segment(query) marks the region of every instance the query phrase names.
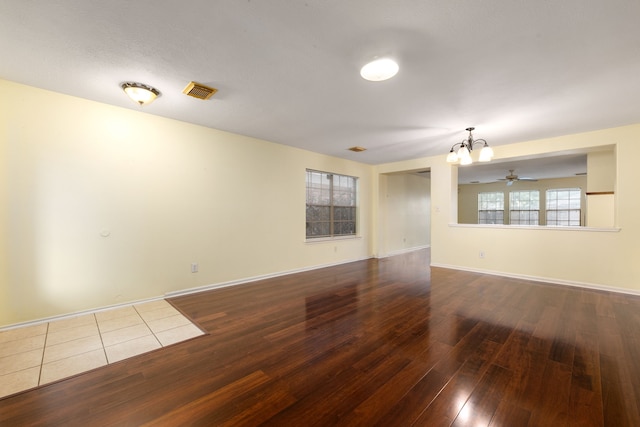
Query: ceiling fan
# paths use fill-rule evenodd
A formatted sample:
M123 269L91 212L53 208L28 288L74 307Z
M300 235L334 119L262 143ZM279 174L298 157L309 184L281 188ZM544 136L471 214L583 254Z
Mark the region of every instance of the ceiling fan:
M533 178L527 177L518 177L520 176L514 174L514 170L512 168L510 171L509 169L509 174L505 176L505 178L498 179L498 181L505 181L507 182L507 186L511 186L514 182L519 181L529 181L534 182L538 180Z

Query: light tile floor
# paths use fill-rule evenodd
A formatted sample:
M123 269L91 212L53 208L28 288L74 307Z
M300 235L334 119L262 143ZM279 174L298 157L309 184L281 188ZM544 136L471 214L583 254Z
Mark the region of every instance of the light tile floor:
M204 334L199 328L164 300L122 307L26 327L0 331L0 398L15 393L77 374Z

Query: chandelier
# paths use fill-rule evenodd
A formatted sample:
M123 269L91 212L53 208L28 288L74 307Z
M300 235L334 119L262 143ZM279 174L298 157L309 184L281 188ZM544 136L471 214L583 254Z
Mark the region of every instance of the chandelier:
M476 128L473 127L469 127L465 129L469 132L468 138L459 143L453 145L447 157L447 162L454 163L460 161L460 165L467 165L473 163L471 153L473 150L473 146L479 144L483 144L483 148L481 149L478 161L483 162L487 162L491 160L494 154L492 149L484 139L473 139L472 131Z

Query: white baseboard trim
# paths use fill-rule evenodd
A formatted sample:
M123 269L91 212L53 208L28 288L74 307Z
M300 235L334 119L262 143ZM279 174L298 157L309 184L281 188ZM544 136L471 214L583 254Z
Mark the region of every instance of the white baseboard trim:
M8 330L50 322L113 309L145 303L168 298L197 293L220 288L245 284L265 279L278 277L286 275L340 265L372 258L383 258L424 249L430 248L430 244L426 246L416 247L400 251L395 251L386 255L377 257L371 256L351 260L308 267L236 280L176 291L171 291L162 296L158 296L91 309L27 321L0 327L0 332ZM623 288L619 288L598 284L563 280L559 279L508 273L490 270L469 268L454 265L431 263L431 267L443 268L512 278L554 284L611 292L640 296L640 291Z
M326 264L285 271L246 278L206 285L198 287L175 291L172 291L165 294L165 298L169 298L192 294L217 289L251 283L258 281L282 276L325 268L373 258L373 256L366 257Z
M443 268L498 276L532 281L544 283L575 287L608 292L620 293L629 295L640 296L640 290L636 290L623 288L619 288L600 284L574 281L537 276L533 276L489 270L470 268L453 265L433 263L431 263L431 267Z
M430 245L422 245L424 246L419 246L392 251L386 254L382 255L379 255L375 258L381 259L389 257L408 253L421 250L428 249L430 248Z

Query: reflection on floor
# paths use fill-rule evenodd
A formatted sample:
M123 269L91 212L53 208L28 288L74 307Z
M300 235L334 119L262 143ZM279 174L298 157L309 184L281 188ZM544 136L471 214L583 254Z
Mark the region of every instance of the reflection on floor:
M123 307L0 332L0 397L45 384L143 353L204 334L199 328L163 299L151 302Z

